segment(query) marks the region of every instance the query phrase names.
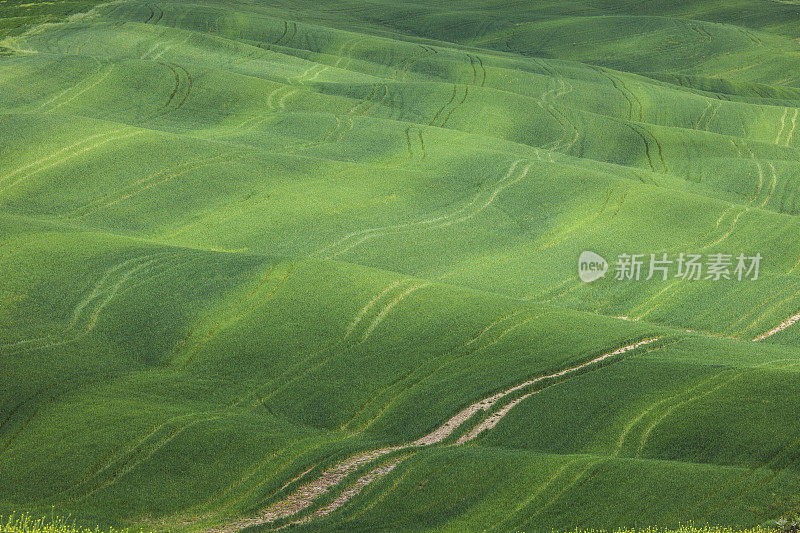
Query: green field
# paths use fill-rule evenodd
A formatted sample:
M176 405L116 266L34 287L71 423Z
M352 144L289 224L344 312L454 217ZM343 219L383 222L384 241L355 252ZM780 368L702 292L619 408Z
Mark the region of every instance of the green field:
M158 1L0 0L0 516L17 511L73 517L78 527L186 531L268 530L291 524L301 531L543 531L675 528L687 522L742 529L767 524L800 505L800 243L800 2L769 0L442 2L234 0ZM762 254L758 280L614 280L613 271L591 284L578 279L578 255L589 249L611 261L620 254Z

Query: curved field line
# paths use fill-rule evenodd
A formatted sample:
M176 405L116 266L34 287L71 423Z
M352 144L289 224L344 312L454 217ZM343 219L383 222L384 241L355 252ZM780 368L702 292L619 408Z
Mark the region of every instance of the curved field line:
M293 95L298 93L299 89L295 88L291 89L282 96L278 102L278 106L277 104L278 109L286 109L286 103L290 96L294 96Z
M441 442L451 435L453 431L469 419L479 411L487 411L501 399L513 393L543 381L565 376L619 355L656 341L660 338L655 337L627 345L580 364L567 368L551 374L543 375L521 383L485 398L466 407L430 433L411 443L412 446L417 446L437 444Z
M590 68L606 78L610 81L614 89L620 93L628 104L628 113L627 117L630 121L632 119L633 111L633 101L628 97L627 93L620 88L617 84L616 79L606 72L604 68L596 65L590 65Z
M650 152L650 146L648 141L644 134L636 127L635 127L630 123L626 123L626 127L627 126L639 136L642 140L644 144L645 148L645 154L650 167L651 171L655 172L655 168L653 162Z
M655 409L666 403L691 393L719 377L723 373L718 373L703 381L678 393L666 398L654 402L632 419L623 429L617 441L613 455L618 457L627 439L628 434L632 431L634 426L636 425L647 416Z
M707 510L700 518L702 519L714 512L743 497L757 488L761 487L776 478L785 470L800 460L800 455L797 455L782 466L774 470L765 478L757 483L751 483L748 487L741 491L720 502L715 506ZM778 458L779 455L800 443L800 437L798 439L786 446L777 454L776 454L768 464L774 463ZM758 470L753 470L748 477L750 477ZM760 467L765 469L765 466Z
M162 184L175 178L195 170L213 165L229 163L229 159L221 159L231 154L221 154L202 159L198 162L191 162L182 164L173 172L156 181L152 181L177 167L167 168L152 174L133 183L122 190L139 185L143 185L142 186L105 203L95 207L86 212L77 216L77 218L82 218L90 215L141 194L149 189ZM82 209L89 206L84 206Z
M532 247L531 249L520 253L535 253L549 248L567 240L577 231L586 225L590 225L603 214L614 191L612 187L608 192L598 212L579 221L574 225L562 230L557 227L533 241L525 246L525 248ZM496 266L511 261L512 257L507 253L502 256L491 261L485 260L479 264L469 265L440 275L438 279L444 279L470 271L488 266ZM572 276L560 284L559 286L578 278L576 276ZM539 293L538 297L556 288ZM594 231L598 230L599 226L594 226ZM548 238L548 242L541 242Z
M266 102L268 107L272 110L277 110L278 106L274 102L276 95L281 91L285 89L289 89L292 87L288 85L280 85L275 89L267 96L267 100Z
M699 128L703 121L706 115L711 108L712 106L712 101L709 99L706 106L700 116L697 120L693 125L693 129L697 130Z
M414 156L411 145L410 137L409 133L410 129L410 126L406 128L405 133L404 131L407 146L408 156L408 160L412 160Z
M741 482L751 477L761 469L765 468L774 462L785 452L800 443L800 437L785 446L772 455L762 464L756 465L752 467L746 472L741 474L735 478L724 481L711 492L705 495L697 501L689 506L685 507L674 514L668 521L670 523L686 514L687 512L695 509L713 497L727 489L735 486ZM757 366L756 368L761 368L784 360L770 361ZM723 506L736 497L734 496L724 501ZM788 464L783 467L788 466L798 459L794 459Z
M457 92L457 85L453 83L453 92L450 98L436 113L428 125L433 125L436 121L442 112L455 100Z
M282 500L277 501L260 512L257 517L241 520L225 527L223 531L243 529L247 527L267 524L297 514L311 506L316 498L327 493L351 474L378 458L400 448L394 447L390 447L377 450L362 452L339 462L328 468L317 478L305 484Z
M800 313L798 313L783 321L783 322L771 330L763 334L758 336L752 340L756 342L763 340L771 336L784 330L793 325L800 320Z
M471 85L475 85L477 78L477 71L475 65L475 61L471 54L467 54L468 60L469 58L471 68L473 72L472 78Z
M262 405L279 391L309 372L313 371L329 359L351 347L345 343L352 337L357 327L361 323L378 301L392 290L400 285L404 281L396 281L372 298L357 314L342 337L318 350L307 357L298 361L286 371L266 384L252 391L232 404L232 406L237 406L247 401L251 401L252 406ZM280 377L282 379L288 376L292 377L281 384L266 395L253 398L266 389L274 386ZM308 363L319 356L323 357L312 369L306 368ZM338 348L338 351L324 355L325 353ZM356 341L356 345L361 343Z
M181 370L185 370L203 348L207 342L211 340L217 332L223 330L233 323L239 320L247 314L267 302L282 286L289 277L294 269L293 263L287 270L284 275L272 289L266 295L255 302L251 305L232 317L218 323L214 326L196 346L192 353L188 357L181 366Z
M130 443L122 450L118 447L112 450L101 459L98 464L94 467L77 482L58 492L52 494L48 500L56 503L60 503L70 501L74 501L80 498L82 494L78 494L57 499L58 497L77 490L91 481L98 476L103 474L116 465L121 463L123 467L133 459L138 450L148 442L153 436L172 422L187 418L187 415L183 415L174 417L155 426L150 430L132 443ZM105 482L109 479L105 477Z
M774 144L779 144L780 140L780 138L785 128L787 115L788 115L788 108L784 108L784 110L783 114L781 118L781 126L775 139Z
M427 155L427 150L426 152L424 141L423 139L421 130L418 130L418 137L420 142L422 153L423 154L421 160L425 159Z
M570 84L566 83L564 77L557 74L542 63L544 69L551 74L551 79L553 82L553 87L541 95L537 102L539 106L550 114L559 124L562 130L561 138L541 146L544 149L566 151L576 142L580 132L564 113L560 111L554 103L557 99L572 92L575 88ZM575 131L575 135L571 143L566 144L566 139L569 134L569 128ZM566 145L566 150L562 149L562 145Z
M764 299L757 305L750 309L748 313L742 316L734 322L729 325L724 331L725 335L733 331L735 327L751 317L755 312L763 306L771 302L776 298L780 296L784 293L789 290L789 287L785 287L778 291L771 293L768 297ZM737 335L743 332L740 330ZM749 329L747 326L745 329Z
M348 114L354 114L362 106L366 106L376 96L376 92L379 85L373 85L371 93L364 99L358 100L360 101L349 109Z
M17 185L28 180L36 174L54 167L85 153L100 147L110 142L119 141L133 137L142 133L141 131L129 131L120 135L113 135L121 130L116 130L100 141L92 145L82 148L44 166L38 168L26 174L0 189L0 195L6 192Z
M332 259L349 251L369 239L408 230L440 228L463 222L479 214L493 203L497 196L504 190L525 178L532 164L531 162L521 170L518 176L511 178L523 159L517 159L511 166L503 177L493 184L493 188L485 188L477 194L471 201L457 209L446 214L426 219L394 225L371 228L350 233L331 244L318 250L315 254L327 253L326 258ZM481 195L492 192L484 201L479 203ZM348 246L346 242L358 238Z
M141 256L121 263L108 270L104 274L87 295L75 307L70 320L63 331L59 332L58 337L54 334L17 341L0 346L4 350L19 348L15 353L46 349L73 343L88 334L93 330L102 311L119 293L122 286L138 271L148 267L157 261L153 256ZM84 314L84 310L92 301L97 303L85 318L87 323L78 331L74 332L79 319ZM106 286L110 275L133 263L132 268L123 272L113 285ZM45 344L31 344L50 340L53 342ZM66 339L54 340L66 335L72 335Z
M768 310L763 313L757 318L752 321L748 326L742 329L739 333L739 335L743 334L753 328L762 320L776 310L788 302L794 300L800 292L800 288L789 296L776 304ZM767 337L773 335L773 334L767 335Z
M530 392L510 402L496 411L492 412L488 417L478 423L468 432L464 434L457 440L456 445L465 443L475 439L483 432L493 428L515 407L524 400L549 388L563 383L571 378L564 378L541 388ZM609 357L616 356L639 347L653 342L659 339L653 339L640 342L636 344L621 348L607 355ZM668 344L651 348L642 353L642 355L656 351L679 341L674 341ZM549 376L549 378L562 377L568 373L562 373ZM523 387L518 386L508 390L513 392L521 389Z
M360 427L353 432L356 434L361 433L367 428L390 407L394 404L399 397L415 386L436 373L446 366L463 357L472 356L491 345L495 344L500 339L496 337L489 344L479 345L474 348L468 348L473 344L483 338L491 329L500 324L520 315L524 311L520 309L493 321L472 338L434 358L431 362L446 359L419 376L419 372L425 367L430 366L427 361L393 382L369 399L356 414L344 423L340 429L345 429L360 415L364 412L379 398L390 389L398 385L406 385L395 394L368 420ZM506 329L504 334L508 334L509 330L518 326ZM537 318L542 315L537 315L532 318Z
M0 448L0 458L9 449L15 440L29 425L41 409L50 405L58 398L76 390L82 385L80 384L69 386L59 391L53 393L39 404L34 406L31 413L9 437L6 441ZM42 395L44 391L41 390L28 399L25 403L27 403Z
M540 507L531 515L526 518L530 520L539 515L546 509L552 505L570 489L578 483L590 469L594 467L603 460L601 459L594 459L596 460L591 460L564 486L549 500L545 504Z
M333 66L336 68L338 68L341 62L346 56L347 62L343 68L343 69L347 69L352 62L353 58L351 54L355 48L358 43L366 39L366 36L362 35L359 35L343 43L337 55L337 59ZM349 45L347 49L347 54L344 53L344 47Z
M332 358L337 356L352 348L359 346L364 343L374 330L385 318L390 311L411 293L430 285L430 283L424 283L413 285L385 305L365 330L362 336L352 344L345 344L354 329L348 327L348 333L339 341L314 354L301 362L305 364L318 355L323 354L328 349L341 348L324 356L311 367L303 369L289 380L274 388L265 396L258 398L252 402L253 407L265 404L269 399L288 386L320 368ZM381 293L380 297L387 293L388 289ZM286 372L281 377L292 374ZM363 316L356 318L360 322ZM268 385L273 385L275 380ZM266 388L262 386L259 390ZM253 397L251 393L248 397Z
M643 105L641 101L636 94L627 87L622 79L623 78L618 78L619 83L622 88L630 94L632 98L636 101L638 108L639 112L638 113L638 121L641 122L643 121Z
M743 375L744 371L736 374L729 379L717 385L711 389L681 401L669 407L646 428L643 432L640 439L639 445L636 452L636 457L640 457L650 435L654 429L677 409L682 407L688 404L704 398L715 392L721 388L731 383Z
M386 305L369 325L365 331L361 339L361 343L367 340L375 329L385 318L389 312L393 308L408 295L418 290L426 287L430 285L430 283L422 283L418 284L415 284L407 289Z
M295 153L330 141L332 143L337 142L340 137L332 140L331 139L337 131L341 128L342 124L341 120L337 114L333 116L335 122L332 128L318 138L307 142L295 143L283 146L277 149L278 151L285 150L285 153Z
M175 108L176 110L181 108L189 97L192 87L193 83L192 78L188 71L180 65L176 65L176 67L183 71L186 76L187 80L186 92L181 100Z
M627 316L636 316L636 312L640 310L646 306L650 303L658 299L659 296L674 286L679 281L674 279L674 281L659 291L653 296L647 299L643 302L637 306L627 311ZM641 315L637 317L637 318L641 318Z
M15 169L16 170L11 171L0 178L0 183L1 183L22 172L45 163L85 143L98 138L106 137L113 135L123 130L118 129L109 132L105 132L94 134L80 140L49 155ZM73 157L70 153L65 157L69 158ZM59 162L63 161L63 159L57 161Z
M465 91L463 96L460 101L453 106L449 111L443 121L440 127L444 128L446 125L455 109L460 106L464 103L468 95L468 91L469 85L464 85Z
M757 200L760 195L763 188L764 180L764 176L763 167L759 159L756 159L755 155L751 148L747 145L743 139L741 141L743 147L748 150L751 159L756 166L758 173L758 183L756 188L752 200L747 204L749 205L753 204Z
M288 21L284 21L284 26L282 34L272 43L273 45L277 44L287 35L288 29Z
M795 112L792 118L792 126L788 134L786 139L785 146L790 146L793 134L796 128L796 124L798 116L800 113L800 109L795 109Z
M375 480L388 474L403 461L406 457L396 457L383 464L376 467L369 472L358 478L352 485L347 488L329 504L315 511L313 516L318 518L326 516L342 506L355 496L359 494L364 488Z
M551 477L546 480L543 484L539 485L535 491L528 498L518 505L504 518L499 522L493 525L489 529L490 532L502 526L530 505L561 476L561 474L571 466L577 463L581 459L577 458L573 458L573 459L561 465Z
M268 281L274 272L275 267L273 264L267 271L267 273L262 277L251 291L245 296L234 303L230 304L223 309L223 312L228 312L234 310L236 307L245 303ZM211 315L207 315L196 323L192 325L183 340L171 354L170 359L177 357L193 336L198 329L211 318Z
M171 103L178 91L180 87L180 77L178 73L173 66L166 63L159 62L159 64L163 65L169 68L173 74L174 78L175 84L169 96L163 106L164 108L168 108L169 104Z
M115 483L121 478L138 466L146 462L162 448L177 437L186 430L197 424L220 419L220 415L203 417L190 421L176 429L165 438L156 443L155 447L147 451L145 456L138 458L134 455L127 458L129 459L112 472L110 477L89 491L62 501L65 502L74 502L82 500Z
M477 55L475 56L479 63L480 67L482 71L482 78L481 85L479 86L483 87L485 84L487 76L487 73L481 58Z
M109 64L102 74L96 78L93 82L73 95L66 99L61 101L50 107L47 111L51 112L60 107L68 103L73 101L98 85L106 79L114 69L114 64Z
M253 526L264 525L293 516L311 507L318 498L328 493L349 476L362 467L389 453L406 449L437 444L446 439L457 428L479 411L488 409L505 396L542 380L561 377L651 343L659 339L659 337L644 340L622 347L590 360L556 372L529 380L476 402L461 411L430 433L410 443L362 452L340 461L327 469L317 478L303 485L282 499L270 505L252 518L240 520L224 527L223 532ZM556 498L578 481L579 476L557 493ZM368 484L364 482L359 490ZM369 482L376 477L370 477ZM552 499L547 505L556 500Z
M772 162L768 162L772 174L771 185L765 198L759 206L763 208L769 201L771 196L775 190L777 181L777 177L776 170Z
M386 98L389 94L388 85L384 84L383 87L383 92L381 96L378 100L373 101L373 100L368 101L363 109L359 113L360 116L367 116L367 113L373 108L383 103Z
M700 248L700 251L705 250L714 246L718 244L729 237L732 233L737 222L742 215L749 211L749 207L743 207L733 218L730 226L726 232L716 240Z

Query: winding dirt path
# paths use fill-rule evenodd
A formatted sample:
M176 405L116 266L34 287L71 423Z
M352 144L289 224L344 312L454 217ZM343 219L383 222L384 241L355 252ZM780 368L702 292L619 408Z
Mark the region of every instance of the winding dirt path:
M751 340L754 342L757 342L763 340L772 336L788 328L793 325L800 320L800 313L798 313L783 321L783 322L771 330Z
M362 452L347 458L325 469L317 478L305 483L284 498L267 507L256 516L229 524L216 531L231 532L248 527L268 524L291 517L311 507L317 499L328 493L362 467L392 452L440 444L480 411L487 411L507 396L544 380L562 377L657 341L661 337L652 337L621 347L585 362L548 374L531 379L482 399L466 407L428 434L410 443ZM329 504L320 508L310 515L294 523L300 523L329 514L343 505L373 481L391 472L406 457L397 457L375 467L347 487ZM454 444L459 445L472 440L485 431L495 427L504 416L525 399L539 391L535 390L517 398L478 424Z

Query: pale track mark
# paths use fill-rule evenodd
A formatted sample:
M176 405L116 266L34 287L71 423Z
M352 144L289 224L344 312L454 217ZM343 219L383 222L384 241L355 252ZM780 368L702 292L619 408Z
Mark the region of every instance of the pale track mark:
M67 88L60 91L37 107L37 110L44 110L48 106L70 92L75 90L81 83L81 81ZM98 68L92 75L97 76L102 70L102 68ZM98 63L100 62L95 59Z
M674 404L667 409L658 417L643 431L636 454L637 458L641 456L648 439L653 430L657 427L669 416L677 409L686 405L704 398L712 394L723 387L728 385L743 375L743 373L737 373L729 379L700 394L691 397Z
M108 66L106 70L91 84L65 100L63 100L48 109L48 112L51 112L60 107L64 105L73 101L98 85L104 81L110 74L114 68L114 64Z
M709 131L709 128L715 116L722 106L722 102L719 102L717 106L716 106L706 122L705 129L707 131Z
M364 488L375 480L388 474L402 462L406 458L402 457L398 457L390 460L358 478L351 486L347 488L329 504L319 509L314 513L314 517L321 517L326 516L342 506L355 496L359 494Z
M751 317L757 311L764 306L772 302L776 298L785 293L790 288L786 287L771 294L757 305L755 307L751 308L749 312L738 319L727 327L724 333L727 334L731 333L740 324ZM736 338L744 331L739 331L735 336ZM749 329L747 325L744 330Z
M742 335L746 332L754 328L760 322L765 318L769 316L776 310L788 302L794 300L800 292L800 288L784 299L779 302L764 312L757 318L753 320L750 324L739 331L738 336ZM768 299L771 301L773 298Z
M718 244L729 237L732 233L736 224L740 218L743 214L749 211L749 207L745 207L737 213L732 220L731 224L727 231L715 241L700 248L701 251L712 247Z
M0 179L0 183L26 170L46 162L64 153L89 141L102 137L112 135L121 131L120 129L109 132L105 132L91 135L73 144L63 148L49 155L27 164L12 171L7 174Z
M633 418L623 429L616 443L615 449L613 453L614 456L619 456L622 449L628 436L635 426L655 409L665 404L689 394L715 380L722 374L720 373L712 376L689 388L667 398L664 398L653 403Z
M563 474L565 470L579 461L580 460L576 458L561 465L550 478L547 479L543 484L539 485L535 491L526 500L521 503L502 520L491 527L488 531L492 531L500 527L533 503L537 499Z
M414 284L399 295L385 306L378 314L365 331L361 341L362 342L366 341L374 330L385 318L388 313L402 300L412 293L418 290L429 286L431 283L422 283L420 284Z
M324 470L318 478L306 483L282 500L274 503L259 513L257 517L241 520L222 529L224 531L234 531L247 527L266 524L295 515L310 507L316 498L327 493L351 474L366 465L386 454L399 449L399 447L389 447L360 453L343 460Z
M696 502L674 514L668 521L670 523L684 515L687 511L696 509L705 502L727 489L734 487L744 480L751 477L761 469L773 463L785 452L800 443L800 439L796 439L773 454L767 460L760 464L752 467L745 473L741 474L735 478L726 480L718 486L711 492L706 494ZM769 361L753 367L754 369L763 368L776 363L780 363L791 359L778 359L780 360ZM740 492L739 496L734 496L724 501L721 506L728 503L737 497L741 497L745 494ZM783 367L787 369L797 365L797 361L794 359L792 363ZM796 461L795 459L789 463ZM759 486L759 484L753 486Z
M412 445L426 445L437 444L451 435L453 431L459 427L479 411L487 411L501 399L513 393L545 380L558 378L596 364L653 342L660 338L657 337L643 340L633 344L627 345L583 363L551 374L545 375L526 381L474 403L463 409L438 428L427 435L413 442Z
M284 275L270 291L251 305L240 311L235 315L217 323L210 330L195 347L192 352L181 365L179 370L185 370L203 348L215 335L268 301L274 296L283 285L289 277L294 269L294 265L291 265L287 270ZM244 303L252 297L260 287L256 287L246 298L242 303ZM269 278L268 274L264 281Z
M549 500L542 506L537 509L536 512L526 518L529 520L541 514L546 509L552 505L562 497L566 492L577 484L591 468L592 468L602 461L599 459L589 461L564 487L563 487Z
M795 112L792 118L792 125L787 137L786 141L785 146L790 146L793 134L796 128L796 124L798 116L800 113L800 109L795 109Z
M543 235L525 247L534 246L523 252L529 254L539 252L549 248L567 240L577 231L588 224L590 224L602 216L614 191L610 189L601 205L598 212L583 219L572 226L564 230L554 229ZM475 265L469 265L443 274L436 279L444 279L486 266L487 262ZM490 265L495 266L508 262L512 259L507 253L502 257L497 259L493 259ZM575 277L571 277L562 284L575 279ZM540 294L553 291L548 290ZM595 231L600 228L595 227Z
M398 385L410 384L396 393L368 420L358 429L354 433L359 434L368 428L372 423L395 403L400 396L415 386L450 364L463 357L472 356L487 348L496 344L501 338L522 325L522 323L516 323L506 329L488 343L471 350L468 348L474 343L480 340L492 329L498 325L522 314L524 310L518 310L502 317L492 322L484 328L476 335L464 343L449 350L436 358L438 364L423 374L418 373L425 365L421 365L401 378L382 390L372 398L350 419L342 425L340 429L345 429L375 401L390 389ZM543 315L535 315L524 319L525 323L537 318ZM446 359L439 363L440 359Z
M294 87L281 97L277 104L279 109L286 109L287 100L292 96L300 91Z
M771 330L763 334L758 336L751 341L756 342L763 340L772 336L788 328L793 325L800 320L800 313L798 313L783 321L783 322Z
M127 193L78 216L77 218L82 218L89 215L117 204L139 195L151 188L155 187L182 175L195 170L213 165L229 163L229 159L222 159L226 154L220 154L222 155L214 156L192 166L185 167L165 176L157 181L152 181L153 179L162 175L172 169L166 169L150 175L135 182L128 187L145 184L132 192Z
M294 365L289 371L283 373L280 378L291 375L295 376L279 384L265 396L253 398L269 387L276 385L277 378L271 380L268 384L253 391L233 404L231 405L236 406L246 401L251 401L251 406L257 406L265 404L267 400L283 389L309 373L314 371L333 357L342 353L354 345L344 345L355 330L355 326L359 324L376 302L391 290L396 287L402 282L396 282L391 285L366 305L366 311L359 313L343 337L318 350L303 360ZM323 356L312 368L306 368L308 362L313 363L318 356ZM338 349L340 350L324 355L328 351ZM364 341L356 341L355 346L359 345Z
M484 188L467 204L449 213L428 219L403 223L391 226L386 226L357 231L346 235L333 243L317 251L316 254L327 253L326 258L332 259L349 251L369 239L410 229L424 229L445 227L468 220L479 214L493 203L497 196L504 190L525 178L532 164L525 166L518 176L512 180L511 178L518 166L524 160L520 159L513 163L503 178L496 182L493 189ZM478 203L482 195L492 191L488 198L482 203ZM343 249L342 246L355 237L360 238ZM477 204L475 209L468 211Z
M709 110L710 110L712 106L712 102L709 100L705 108L696 122L693 126L693 129L697 130L700 126Z
M141 131L132 131L117 136L113 136L116 132L96 143L87 147L82 148L58 160L54 161L47 165L38 168L19 178L1 189L0 190L1 195L17 185L26 181L35 175L43 171L48 170L54 167L85 153L100 147L111 142L124 140L133 137L142 133Z
M487 418L480 422L469 432L461 436L456 444L462 444L472 440L479 436L482 432L494 428L504 416L525 399L550 387L546 386L543 388L530 392L504 406L498 410L490 414ZM619 355L643 345L659 340L656 338L618 349L607 356ZM657 347L644 352L645 354L661 349ZM553 374L547 377L561 377L565 374ZM519 390L520 386L508 390L512 392ZM557 385L566 380L562 380L549 386Z
M358 325L377 302L390 291L396 287L401 283L401 280L397 280L377 294L358 312L354 320L349 325L345 334L345 338L349 337Z
M264 525L293 516L311 507L316 499L327 493L360 468L389 453L415 447L427 446L440 443L451 435L453 431L480 410L486 410L504 396L542 380L550 378L560 377L658 340L657 337L644 340L622 347L591 360L557 372L527 381L479 401L467 407L429 434L411 443L362 452L341 461L326 469L318 478L303 485L283 499L273 503L253 518L240 520L223 528L222 531L232 531L252 526ZM579 476L557 493L556 498L577 482ZM363 478L370 481L380 476ZM369 483L363 483L360 490Z
M776 137L774 144L779 144L780 140L780 138L785 128L787 115L788 115L788 108L785 108L783 114L781 118L781 126Z
M71 334L69 338L57 340L55 335L49 335L15 342L0 346L0 349L7 348L20 348L22 352L37 350L42 350L74 343L90 333L94 329L102 311L119 293L121 288L136 272L149 267L157 261L151 256L142 256L124 262L107 271L90 292L74 309L72 318L63 331L58 334L61 336ZM73 333L79 318L85 308L91 303L96 301L98 302L89 315L85 317L87 323L78 331ZM109 287L105 287L110 275L133 262L133 267L123 272L118 280ZM54 340L49 343L30 346L22 346L48 340Z
M771 196L775 190L777 181L777 177L776 170L772 162L767 162L771 170L772 175L770 188L767 193L766 197L760 205L763 208L769 201Z

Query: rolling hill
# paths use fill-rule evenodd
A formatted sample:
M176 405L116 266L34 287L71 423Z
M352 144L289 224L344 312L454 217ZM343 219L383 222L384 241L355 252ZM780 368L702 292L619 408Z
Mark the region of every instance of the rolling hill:
M79 523L193 532L296 527L301 531L535 531L700 524L750 528L800 508L800 287L800 3L768 0L592 1L341 2L214 0L191 2L0 1L0 515L17 510L73 516ZM578 256L588 249L611 261L621 254L763 255L758 279L615 279L613 269L593 284L579 279Z

